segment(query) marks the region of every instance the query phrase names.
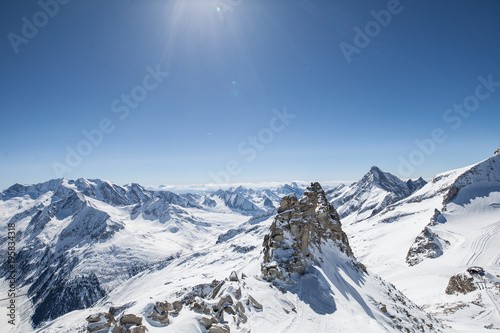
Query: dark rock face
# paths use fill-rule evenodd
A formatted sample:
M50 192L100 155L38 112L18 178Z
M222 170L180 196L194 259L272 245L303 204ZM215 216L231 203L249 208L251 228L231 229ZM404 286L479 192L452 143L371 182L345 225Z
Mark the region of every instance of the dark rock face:
M421 188L427 184L427 182L421 177L416 180L413 180L409 179L406 183L411 193L413 193L417 191Z
M42 284L34 283L28 291L30 293L34 293L32 300L34 305L35 311L32 317L33 326L35 326L44 321L56 318L71 311L79 309L83 309L92 305L99 299L105 296L106 292L102 289L96 276L92 275L87 277L82 277L72 281L68 281L63 278L58 279L55 281L47 277L44 271L40 280L45 282ZM36 291L43 290L40 292Z
M473 291L477 289L473 282L473 278L469 276L466 274L460 274L460 273L451 277L449 281L448 285L445 291L447 295L448 294L452 294L459 293L466 294Z
M450 244L448 241L443 239L433 232L431 228L436 225L447 222L446 220L439 210L435 209L434 215L431 218L429 223L416 238L409 250L406 257L406 261L409 266L413 266L421 262L427 258L437 258L443 254L443 247Z
M325 193L317 181L307 188L303 196L299 199L293 194L285 196L281 201L277 216L271 226L269 232L265 237L263 244L264 259L261 268L264 278L268 280L287 280L293 274L303 274L310 262L314 257L313 250L321 250L322 245L331 239L346 256L353 256L346 234L342 231L340 219L333 206L327 201Z
M430 228L426 226L422 232L417 236L414 242L410 248L407 254L406 261L409 266L413 266L421 262L426 258L436 258L442 255L443 253L442 247L437 235L432 232Z

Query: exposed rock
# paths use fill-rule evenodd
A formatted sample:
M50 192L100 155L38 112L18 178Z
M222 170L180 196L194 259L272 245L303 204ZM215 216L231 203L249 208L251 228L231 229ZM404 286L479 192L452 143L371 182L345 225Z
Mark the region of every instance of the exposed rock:
M448 241L442 239L430 229L430 226L437 222L441 213L437 209L436 212L428 226L426 226L422 232L418 235L408 251L406 258L406 261L409 266L414 266L422 261L427 258L437 258L443 254L443 247L446 245L450 245Z
M174 301L172 304L172 305L174 309L174 311L177 311L178 312L182 310L183 306L179 301Z
M235 271L232 271L229 278L230 281L237 281L235 282L239 281L238 277Z
M219 283L213 290L210 297L212 299L216 298L222 286L224 285L224 281L223 281Z
M242 323L246 323L248 319L246 315L245 314L245 309L242 303L240 302L238 302L235 307L237 313Z
M242 293L241 288L238 288L235 292L235 296L237 300L241 299L242 295Z
M207 317L203 317L200 319L198 319L198 321L200 324L202 326L207 329L209 329L213 324L217 323L217 319L214 317L209 318Z
M236 315L236 311L235 310L232 306L228 305L224 306L223 310L227 313L232 315Z
M254 308L259 309L263 309L263 306L250 295L248 297L248 301Z
M448 285L445 291L446 294L450 294L459 293L466 294L473 291L477 289L473 282L473 278L465 274L460 273L451 277L449 281Z
M227 325L215 325L211 327L210 328L208 332L209 333L230 333L230 327Z
M415 181L410 179L407 181L406 182L407 185L411 193L413 193L417 191L421 188L427 184L427 182L421 177L416 180Z
M201 303L195 302L191 305L190 309L195 312L202 314L211 314L211 311L205 303L203 302Z
M168 311L169 311L168 302L164 303L159 302L154 306L153 311L153 312L147 316L153 320L157 321L161 324L165 324L163 325L169 324Z
M120 325L130 324L137 325L142 325L142 317L139 317L133 314L124 314L120 319Z
M116 321L112 314L106 313L98 313L88 316L86 319L88 323L88 324L87 328L88 332L93 332L101 330L105 328L110 327L116 324Z
M500 147L496 149L494 153L494 155L500 155Z
M146 327L144 326L135 326L137 327L133 327L130 329L130 333L146 333Z
M281 201L278 212L263 243L263 250L264 258L261 269L265 279L270 281L275 279L286 280L295 273L303 274L313 258L312 248L321 252L321 244L327 241L333 241L342 252L354 259L346 234L342 231L339 217L333 206L329 203L324 192L319 183L311 183L299 200L294 194L286 195Z
M219 300L218 304L213 307L215 311L219 311L222 308L227 305L231 305L233 304L233 300L231 296L230 295L226 295L228 296L223 297Z

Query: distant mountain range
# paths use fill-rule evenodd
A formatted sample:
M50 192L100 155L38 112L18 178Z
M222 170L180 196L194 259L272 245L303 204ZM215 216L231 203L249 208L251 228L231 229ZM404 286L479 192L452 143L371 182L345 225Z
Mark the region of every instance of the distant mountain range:
M56 179L33 185L15 184L0 194L0 242L2 251L6 251L9 225L15 225L16 253L15 257L18 316L17 330L71 332L81 331L112 332L114 327L131 331L194 332L260 332L268 329L271 321L276 332L328 331L334 329L349 331L432 331L490 327L500 329L498 288L494 289L500 274L500 217L500 156L496 155L475 165L438 175L428 183L422 179L404 181L374 166L356 183L324 189L317 182L308 187L293 183L272 188L255 190L240 186L214 192L177 194L169 191L149 190L139 184L119 185L100 179ZM444 292L451 277L461 273L475 283L482 281L487 288L460 295L449 295ZM479 265L487 271L483 277L467 276L466 268ZM0 267L2 286L10 276L9 263L5 260ZM13 328L6 324L0 330L7 332Z

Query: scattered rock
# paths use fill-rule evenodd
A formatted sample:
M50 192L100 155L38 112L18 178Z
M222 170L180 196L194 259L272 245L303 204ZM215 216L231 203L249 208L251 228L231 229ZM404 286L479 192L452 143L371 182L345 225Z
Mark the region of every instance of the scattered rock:
M237 275L235 271L232 271L229 278L230 281L234 281L238 282L239 280Z
M207 329L209 329L213 324L217 323L217 319L214 317L209 318L207 317L203 317L197 321L201 324L200 325Z
M249 303L255 308L258 309L263 309L263 306L258 302L250 295L249 294L248 298Z
M473 278L465 274L463 274L459 273L451 277L449 281L448 285L445 291L447 293L445 294L450 294L459 293L466 294L473 291L477 289L473 282Z
M216 298L222 286L224 285L224 281L223 281L219 283L213 290L210 297L212 299Z
M98 313L88 316L86 319L88 323L88 324L87 328L88 332L93 332L101 330L108 327L108 328L116 324L116 320L115 320L114 316L109 313Z
M146 327L144 326L135 326L137 327L133 327L130 329L130 333L146 333Z
M231 305L233 304L233 300L231 296L230 295L226 295L228 296L223 297L219 300L218 304L213 307L214 309L214 311L218 311L222 308L227 305Z
M180 312L182 310L183 306L179 301L174 301L172 305L175 311Z
M214 325L209 329L208 333L230 333L230 327L227 325Z
M131 324L139 326L142 325L142 317L139 317L133 314L124 314L120 319L120 325Z

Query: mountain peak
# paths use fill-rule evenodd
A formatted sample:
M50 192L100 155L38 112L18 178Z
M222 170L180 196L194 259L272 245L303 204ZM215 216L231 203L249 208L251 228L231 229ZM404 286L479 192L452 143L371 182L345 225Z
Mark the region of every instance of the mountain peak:
M319 183L313 182L307 189L299 200L295 194L289 194L282 199L276 216L263 243L264 260L261 266L262 273L267 280L288 280L295 274L302 275L315 257L321 255L322 247L329 243L335 244L339 250L354 259L346 234L342 231L340 219L334 208L328 201L324 191Z

